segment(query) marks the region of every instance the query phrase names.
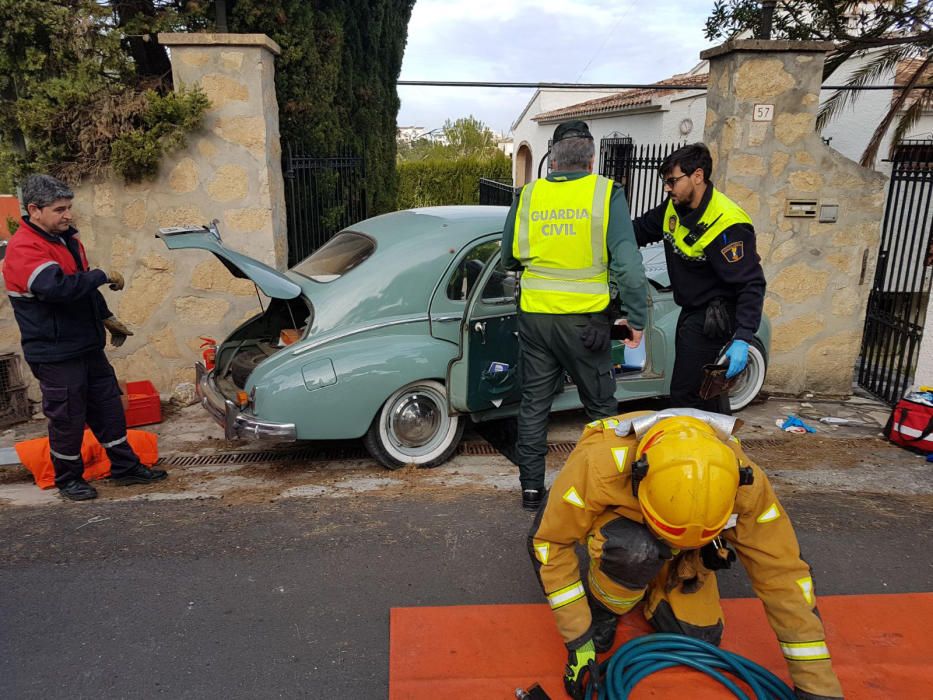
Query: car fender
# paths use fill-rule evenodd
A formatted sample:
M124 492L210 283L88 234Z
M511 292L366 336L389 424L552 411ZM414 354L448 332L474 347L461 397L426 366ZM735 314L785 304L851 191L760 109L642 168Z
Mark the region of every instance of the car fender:
M362 334L318 346L309 352L293 355L283 362L278 362L270 369L260 366L249 381L256 388L254 410L256 416L267 421L295 423L298 439L354 439L364 435L380 407L393 392L411 382L424 379L435 379L443 383L447 365L459 350L452 343L435 339L428 334L427 326L386 329L378 335Z

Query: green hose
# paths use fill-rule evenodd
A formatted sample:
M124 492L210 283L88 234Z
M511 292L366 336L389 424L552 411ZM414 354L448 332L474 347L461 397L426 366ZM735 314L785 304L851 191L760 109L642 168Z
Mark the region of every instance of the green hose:
M626 700L633 689L642 679L657 671L678 666L687 666L702 672L724 685L734 696L743 700L751 700L737 683L721 671L729 673L747 684L757 700L795 700L795 693L775 675L763 667L737 654L723 650L704 641L678 634L658 633L636 638L625 644L608 659L599 664L598 696L600 700ZM585 691L585 700L592 700L595 684L589 683Z

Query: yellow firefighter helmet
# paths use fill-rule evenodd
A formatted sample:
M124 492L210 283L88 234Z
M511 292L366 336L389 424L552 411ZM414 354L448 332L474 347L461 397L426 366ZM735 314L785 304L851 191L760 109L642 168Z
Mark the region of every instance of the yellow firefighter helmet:
M700 547L714 539L726 525L732 512L740 479L739 464L735 453L718 438L713 428L699 419L687 416L665 418L652 426L640 441L635 455L643 475L637 485L638 500L647 525L660 537L675 547L685 549Z

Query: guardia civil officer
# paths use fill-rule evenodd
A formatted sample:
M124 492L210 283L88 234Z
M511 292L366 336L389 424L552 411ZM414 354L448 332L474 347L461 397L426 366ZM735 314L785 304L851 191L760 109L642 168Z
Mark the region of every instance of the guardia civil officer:
M674 300L681 308L676 330L675 361L670 388L671 406L690 407L730 414L727 394L706 400L701 399L698 392L702 382L704 365L716 363L723 351L728 361L727 379L737 375L747 364L748 348L760 323L766 283L757 252L752 221L745 211L714 187L711 181L712 160L708 148L700 142L677 149L665 159L659 170L668 198L666 202L633 221L638 246L663 241Z
M116 292L125 286L121 273L91 269L77 231L72 225L72 201L75 194L62 182L48 175L31 175L22 184L22 202L28 212L9 243L3 267L3 277L20 332L24 356L40 386L43 410L48 420L50 451L55 473L55 483L64 498L81 501L95 498L98 492L84 480L81 447L86 423L105 450L111 463L111 477L117 484L145 484L166 478L166 471L146 468L127 441L126 424L115 373L103 350L108 329L113 345L120 345L131 332L110 311L98 287L107 284Z
M505 269L522 270L518 321L522 391L516 449L524 509L537 510L545 493L545 465L548 418L553 397L566 371L574 381L587 414L593 419L617 413L610 347L610 274L620 293L621 311L633 333L625 343L631 347L638 346L647 317L646 281L642 260L636 245L624 192L608 179L592 173L595 155L594 141L585 122L573 121L560 124L555 130L550 155L552 173L525 186L509 212L503 232L502 257Z
M634 412L590 423L558 476L528 536L529 554L569 654L564 683L569 695L581 698L581 673L599 652L609 651L614 644L618 617L638 607L656 631L687 635L718 645L723 637L724 621L715 571L729 567L737 554L765 611L787 663L799 699L812 700L819 698L841 699L843 693L833 669L814 590L810 566L802 559L793 526L763 471L750 460L733 434L737 419L694 409L672 409L660 412ZM584 544L591 559L583 578L576 550Z

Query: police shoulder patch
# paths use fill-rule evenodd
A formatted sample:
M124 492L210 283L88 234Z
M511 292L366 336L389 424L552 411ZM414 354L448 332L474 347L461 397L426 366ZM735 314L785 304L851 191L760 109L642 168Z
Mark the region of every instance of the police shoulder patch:
M744 255L744 243L741 241L737 241L729 244L721 249L721 253L728 263L736 263L743 259Z

